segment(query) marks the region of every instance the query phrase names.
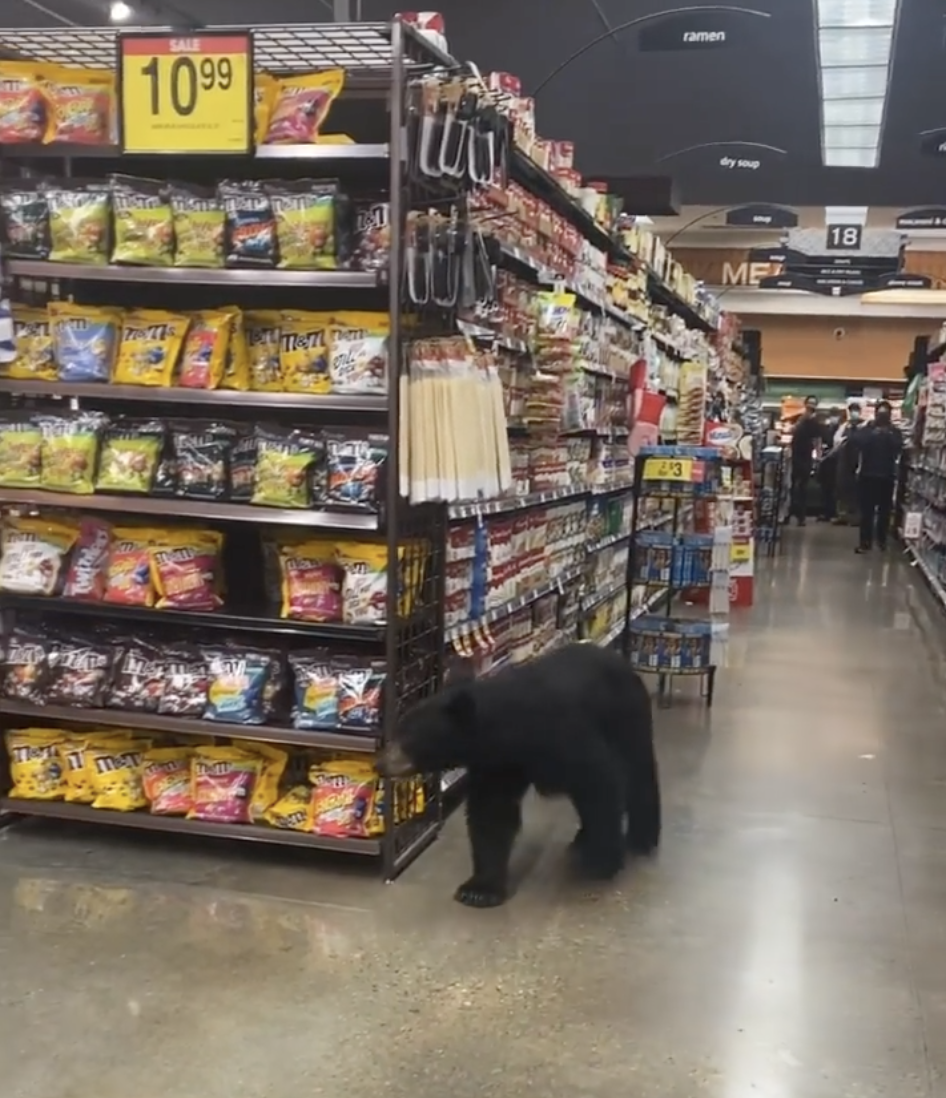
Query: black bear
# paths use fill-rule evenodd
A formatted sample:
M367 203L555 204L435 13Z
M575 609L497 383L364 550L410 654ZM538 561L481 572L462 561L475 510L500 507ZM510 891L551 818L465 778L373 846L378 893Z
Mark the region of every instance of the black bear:
M542 795L565 795L572 800L581 824L573 845L586 874L608 880L621 870L626 849L645 854L655 850L660 836L660 794L654 749L651 699L641 679L618 653L588 644L572 644L526 663L478 680L452 682L405 713L392 740L379 757L378 770L388 778L465 766L468 770L467 817L474 875L457 889L455 900L473 907L501 905L507 897L509 856L521 821L521 800L531 785Z

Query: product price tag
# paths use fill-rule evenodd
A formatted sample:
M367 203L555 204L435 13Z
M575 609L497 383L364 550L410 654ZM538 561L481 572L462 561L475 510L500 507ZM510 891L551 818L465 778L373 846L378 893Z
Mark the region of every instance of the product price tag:
M913 541L918 540L922 531L922 527L923 513L919 511L912 511L906 513L904 517L903 528L903 536L904 540Z
M643 480L659 480L689 483L693 481L694 463L693 458L662 458L650 457L645 460L643 476Z
M746 563L752 560L752 544L748 541L734 541L731 546L730 557L732 563Z
M253 149L253 76L252 37L248 31L198 32L189 36L165 33L130 33L119 35L117 61L122 151L134 154L246 154Z

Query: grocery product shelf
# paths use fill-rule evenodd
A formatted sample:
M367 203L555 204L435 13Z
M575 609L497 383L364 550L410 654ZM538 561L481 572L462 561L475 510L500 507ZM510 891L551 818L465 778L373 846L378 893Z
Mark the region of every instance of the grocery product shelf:
M604 590L582 598L581 613L584 617L603 603L626 592L626 583L623 579L620 583L613 584L612 586Z
M50 819L66 822L114 825L128 828L211 838L237 839L247 841L308 848L315 850L354 853L369 856L378 856L381 852L381 841L376 839L334 838L252 824L230 824L191 820L184 817L153 815L146 811L124 812L94 809L90 807L58 801L37 801L5 797L0 799L0 814L5 813Z
M716 331L714 324L699 312L662 281L654 272L648 270L648 286L650 295L654 302L665 307L674 315L678 316L686 322L687 326L709 333Z
M631 535L630 530L628 532L610 535L588 545L586 550L589 554L593 554L614 546L618 545L630 539Z
M328 413L380 413L387 411L387 398L383 396L350 396L329 394L317 395L297 393L283 393L216 389L212 390L140 386L103 383L50 382L1 378L0 392L34 397L91 399L121 402L138 402L150 404L175 403L199 406L240 407L280 410L321 411Z
M379 529L379 516L374 513L338 510L283 509L222 502L160 497L60 493L40 490L0 488L0 505L15 505L28 508L55 507L75 510L199 519L207 521L244 522L342 530L375 531Z
M486 612L476 619L448 628L445 632L445 641L449 643L472 633L479 628L487 626L521 610L547 596L562 590L564 586L581 578L581 569L574 569L556 579L529 592L518 596Z
M390 156L390 146L386 143L325 143L312 145L259 145L251 155L251 159L257 161L306 161L331 164L339 164L349 161L387 161ZM4 156L23 159L54 158L113 160L124 156L120 146L61 143L54 142L49 144L38 144L26 143L4 145ZM246 161L246 156L239 153L239 159Z
M377 747L377 732L370 730L358 733L323 730L305 730L279 725L238 725L198 718L185 718L147 712L112 709L40 705L0 697L0 715L40 722L57 722L182 735L214 735L237 740L261 741L301 747L351 751L373 754Z

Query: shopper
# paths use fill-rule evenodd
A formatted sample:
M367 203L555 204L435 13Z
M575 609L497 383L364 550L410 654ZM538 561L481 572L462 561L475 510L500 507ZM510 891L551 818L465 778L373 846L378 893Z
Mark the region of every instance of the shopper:
M822 457L817 467L817 474L821 495L821 504L818 516L818 522L834 521L837 511L837 452L835 441L843 425L843 412L838 408L832 406L822 426L821 438L822 446Z
M835 497L837 502L836 515L833 521L840 525L858 524L857 487L857 471L858 454L852 435L862 427L861 407L857 402L852 402L848 407L846 420L838 427L833 440L833 451L836 455L835 462L836 479L835 484Z
M903 446L903 439L900 430L892 424L892 410L889 401L879 401L876 407L874 421L852 435L858 457L858 495L860 510L860 540L856 552L869 552L875 542L881 550L885 549L889 530L898 460Z
M809 395L805 402L805 411L795 425L791 440L792 472L791 501L790 516L795 515L799 526L805 526L806 520L808 487L813 468L815 451L820 448L823 428L817 417L818 401L817 396Z

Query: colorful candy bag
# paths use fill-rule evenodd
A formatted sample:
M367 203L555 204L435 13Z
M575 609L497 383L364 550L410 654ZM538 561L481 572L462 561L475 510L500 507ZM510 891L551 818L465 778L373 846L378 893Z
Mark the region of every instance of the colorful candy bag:
M193 315L182 353L178 383L181 387L200 389L217 389L222 382L226 365L234 314L221 310L206 310Z
M290 653L289 658L294 680L294 702L292 714L294 727L302 729L335 728L339 724L338 695L338 683L327 649L308 653Z
M310 144L315 142L332 104L343 88L345 75L341 68L281 78L278 82L277 90L263 144Z
M351 657L334 657L332 665L338 689L338 724L345 728L373 729L380 724L387 664L382 660L360 661Z
M275 828L303 832L311 832L313 828L313 818L314 812L312 788L306 785L299 785L292 788L265 812L265 822Z
M206 709L209 678L205 659L201 653L179 648L170 652L164 662L164 686L158 706L158 713L175 716L201 717Z
M322 451L321 440L304 431L295 430L282 431L276 428L258 428L257 433L257 459L255 485L252 500L254 504L287 508L304 508L311 505L312 482Z
M185 747L150 748L145 754L142 775L143 792L150 805L150 812L155 815L187 815L193 806L191 770L193 751Z
M149 747L146 741L122 744L118 743L91 747L86 753L86 763L95 797L92 804L92 808L122 811L132 811L149 806L143 785L144 753Z
M276 244L275 223L271 202L258 182L222 181L218 189L225 216L225 266L276 266Z
M163 449L165 437L164 423L159 420L136 421L132 420L118 420L105 430L99 461L99 469L96 485L97 491L143 494L150 492Z
M334 181L315 182L310 180L266 184L266 190L271 202L275 220L279 258L278 266L283 269L317 269L334 270L344 265L350 254L350 240L337 228L342 224L347 208L347 201Z
M338 838L352 837L367 838L377 833L375 803L377 792L377 777L372 771L370 763L351 760L343 760L310 769L310 775L314 788L313 796L314 834Z
M329 319L327 315L315 313L287 313L282 313L279 347L279 371L282 389L287 392L300 393L325 394L330 391L327 333Z
M49 312L44 308L32 308L18 304L13 306L13 316L16 351L16 357L8 368L9 377L19 380L30 380L53 381L58 379L59 374L54 352L54 343Z
M165 267L173 263L175 251L175 241L172 209L164 185L156 181L112 174L110 181L114 234L111 263Z
M158 597L156 605L158 609L205 611L215 610L223 603L217 593L219 564L223 537L218 531L176 529L167 531L158 543L151 547L151 566L152 578Z
M113 537L109 555L103 601L122 605L154 607L155 594L151 571L151 542L156 532L143 528L126 528L116 527L113 531Z
M45 260L49 254L49 213L46 195L42 187L37 183L31 184L26 180L5 182L0 188L0 239L6 256Z
M390 263L390 207L388 202L359 203L354 210L355 236L353 244L354 254L354 265L357 269L367 271L387 270Z
M259 757L234 747L200 747L192 759L191 780L192 805L187 818L222 823L249 823L253 792L260 773L261 763Z
M112 526L104 520L93 516L84 516L80 521L77 540L70 556L63 588L63 597L87 601L102 601L105 592L107 568L112 536Z
M248 364L249 387L256 391L267 391L282 392L283 388L280 366L281 330L282 315L275 311L249 311L243 317Z
M278 551L282 601L280 616L285 619L318 622L341 622L343 617L343 570L337 562L334 543L312 540L299 543L281 544Z
M66 784L59 749L67 736L62 730L30 728L6 732L5 739L9 761L12 784L9 797L45 801L60 800L66 795Z
M5 516L2 526L2 556L0 560L0 590L24 595L51 595L56 593L67 557L78 536L75 524L41 517L23 516Z
M42 704L44 698L43 690L48 668L46 638L27 629L15 628L6 641L6 649L3 661L2 696L16 700Z
M247 742L242 745L246 751L258 756L260 760L260 773L252 794L249 813L251 822L263 822L267 811L278 799L279 786L288 764L289 758L287 751L267 743L255 742Z
M121 732L110 733L100 732L93 732L86 735L78 733L66 734L63 742L59 744L59 751L65 785L64 799L69 803L92 804L95 798L87 756L89 750L98 747L131 744L128 734Z
M42 89L39 66L33 62L2 59L0 63L0 144L37 143L43 138L46 127L47 105Z
M276 78L267 72L256 72L254 76L254 142L258 145L263 143L267 130L270 116L278 85Z
M58 379L67 382L109 382L118 345L122 314L114 308L88 306L56 301L48 305L54 355L58 368Z
M348 394L383 394L387 393L389 320L385 313L339 313L334 319L330 340L329 370L332 392Z
M98 708L102 705L110 673L113 656L112 647L79 640L62 639L53 643L48 654L48 675L45 688L47 702L52 705Z
M89 183L69 186L49 185L44 188L49 211L50 260L57 262L99 264L106 264L108 259L110 195L105 184Z
M194 421L182 421L171 426L171 442L177 476L177 494L186 498L215 500L225 498L228 490L228 470L230 449L235 436L233 428L225 424Z
M60 142L81 145L107 145L114 139L112 121L115 111L115 76L111 70L100 70L57 67L47 72L43 87L47 101L47 123L43 141L47 143Z
M79 494L92 494L94 490L94 474L100 438L107 422L103 414L92 412L80 412L72 415L60 416L45 415L36 417L43 433L41 485L46 490Z
M42 431L35 419L28 414L14 413L0 420L0 486L25 488L36 487L41 484L42 452Z
M230 451L230 499L234 501L251 501L254 492L257 460L257 439L254 430L244 430L237 434Z
M344 621L349 624L382 624L386 619L386 599L388 579L387 547L383 545L351 543L340 543L338 547L338 562L344 570L343 599Z
M222 202L214 190L181 184L171 185L169 195L176 243L175 266L193 268L218 268L224 266L225 217Z
M225 367L220 387L226 390L247 391L250 387L250 371L244 314L238 307L226 307L226 311L232 314L231 328Z
M119 350L114 372L114 381L119 384L170 387L190 322L186 315L161 310L141 309L128 312L123 319Z
M237 724L262 724L266 718L265 695L267 683L274 668L274 659L269 653L248 650L208 648L203 650L208 672L207 708L204 714L205 719Z
M369 435L365 437L353 437L338 433L326 434L327 496L330 501L371 507L376 505L379 495L381 472L387 457L388 439L382 435Z
M132 638L123 642L115 659L111 680L104 704L109 707L148 712L156 712L163 697L165 684L164 675L166 663L156 647L143 641Z

